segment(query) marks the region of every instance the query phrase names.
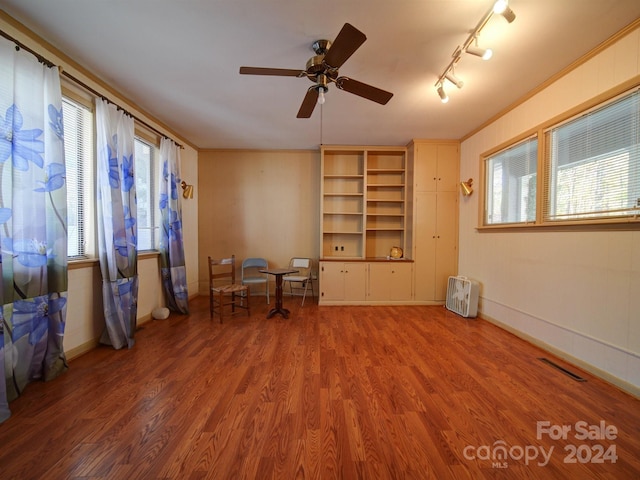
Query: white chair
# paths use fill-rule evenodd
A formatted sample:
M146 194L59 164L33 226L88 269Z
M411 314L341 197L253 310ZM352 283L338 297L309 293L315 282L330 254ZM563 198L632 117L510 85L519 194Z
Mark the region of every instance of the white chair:
M264 286L264 292L267 304L269 304L269 282L268 275L260 272L260 270L268 268L268 263L266 259L253 257L251 258L247 258L242 262L241 277L241 284L249 286L263 284Z
M295 296L303 296L301 306L303 306L309 286L311 286L311 290L312 296L315 296L312 277L312 260L309 258L305 258L293 257L289 263L289 267L299 271L296 273L283 276L283 290L286 295ZM288 284L289 288L288 293L284 286Z

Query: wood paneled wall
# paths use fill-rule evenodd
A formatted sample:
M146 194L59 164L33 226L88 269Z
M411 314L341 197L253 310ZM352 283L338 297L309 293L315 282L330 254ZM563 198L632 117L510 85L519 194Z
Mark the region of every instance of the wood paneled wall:
M206 262L209 255L218 257L234 254L239 264L243 258L254 256L266 258L271 266L286 266L291 256L302 256L317 259L319 248L319 198L320 152L313 151L201 150L198 159L198 191L199 292L206 294L208 285Z

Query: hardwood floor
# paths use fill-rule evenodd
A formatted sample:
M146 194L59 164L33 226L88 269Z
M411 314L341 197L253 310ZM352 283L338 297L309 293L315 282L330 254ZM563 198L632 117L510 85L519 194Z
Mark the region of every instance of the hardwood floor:
M284 298L291 317L265 319L267 308L262 297L252 298L251 318L244 313L222 323L209 319L208 298L200 297L190 302L192 314L146 323L137 333L134 349L117 351L103 346L70 362L70 370L53 382L30 384L21 398L11 404L12 417L0 427L0 478L5 479L238 479L242 478L383 479L463 478L556 479L640 479L640 401L594 377L563 362L484 321L463 319L441 307L319 307L308 300L301 310L298 299ZM538 358L547 357L587 379L579 383ZM570 427L565 440L554 435ZM593 438L581 439L586 430Z

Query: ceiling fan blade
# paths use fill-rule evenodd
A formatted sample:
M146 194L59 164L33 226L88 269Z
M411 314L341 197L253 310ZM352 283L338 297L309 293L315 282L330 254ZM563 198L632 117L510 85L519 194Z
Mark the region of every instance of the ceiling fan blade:
M339 77L335 82L337 87L340 89L384 105L392 98L393 93L369 85L347 77Z
M259 75L282 76L292 76L296 77L304 75L304 71L291 69L270 68L254 67L240 67L239 74Z
M318 91L316 87L310 87L307 92L304 98L296 118L310 118L317 102L318 95Z
M348 23L345 24L333 42L330 47L324 58L324 63L332 68L337 69L342 66L347 59L363 44L366 39L366 35Z

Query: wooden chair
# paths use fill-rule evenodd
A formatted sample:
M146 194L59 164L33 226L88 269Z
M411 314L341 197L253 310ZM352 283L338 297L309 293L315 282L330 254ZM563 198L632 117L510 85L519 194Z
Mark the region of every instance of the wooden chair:
M235 254L229 258L215 259L208 257L210 296L210 316L212 319L217 308L221 324L223 321L223 315L225 307L231 306L231 315L236 314L236 307L247 310L247 315L250 316L250 288L246 285L236 284ZM242 302L246 298L246 305Z

